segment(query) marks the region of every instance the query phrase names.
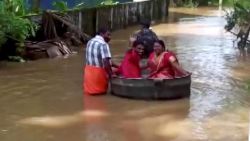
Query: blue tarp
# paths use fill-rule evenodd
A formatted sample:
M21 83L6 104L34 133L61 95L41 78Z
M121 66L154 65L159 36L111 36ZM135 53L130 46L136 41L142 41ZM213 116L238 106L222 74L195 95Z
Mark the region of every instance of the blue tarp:
M67 2L68 7L71 8L78 4L83 2L84 3L89 7L93 7L98 4L99 4L105 0L62 0L66 2ZM40 5L39 3L40 7L38 7L44 10L47 9L53 9L52 3L55 1L63 1L61 0L40 0ZM31 2L36 0L26 0L28 7L32 7L30 6L34 3ZM119 2L121 3L134 1L132 0L114 0Z

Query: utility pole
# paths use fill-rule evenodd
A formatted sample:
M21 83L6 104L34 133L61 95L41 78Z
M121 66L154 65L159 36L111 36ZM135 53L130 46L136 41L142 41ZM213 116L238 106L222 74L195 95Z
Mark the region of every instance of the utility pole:
M219 10L223 10L222 9L223 0L219 0Z

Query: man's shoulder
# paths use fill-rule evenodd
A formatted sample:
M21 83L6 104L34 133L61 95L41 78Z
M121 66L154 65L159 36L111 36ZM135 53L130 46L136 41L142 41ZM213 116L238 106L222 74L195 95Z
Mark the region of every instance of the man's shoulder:
M106 42L99 39L95 37L93 38L92 39L88 41L88 44L95 42L95 45L99 45L108 46L108 44Z
M152 29L148 29L146 32L146 33L155 34L155 33Z
M138 35L145 36L150 35L154 35L155 33L153 30L149 29L145 29L141 30L138 34Z

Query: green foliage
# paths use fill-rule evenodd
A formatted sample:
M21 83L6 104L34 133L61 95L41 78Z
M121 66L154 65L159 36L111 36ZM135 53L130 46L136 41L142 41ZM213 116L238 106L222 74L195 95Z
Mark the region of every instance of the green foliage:
M12 14L3 15L0 13L1 18L0 19L1 26L6 27L1 30L5 35L5 36L13 39L19 42L24 42L24 41L28 36L36 34L35 33L35 31L34 26L35 26L30 20L19 17Z
M223 3L222 2L223 6L234 7L234 5L237 3L241 5L248 6L249 6L249 2L250 2L249 0L224 0L222 1ZM219 0L209 0L213 3L219 3Z
M230 31L235 27L237 19L237 16L235 12L234 11L230 11L226 13L226 18L227 24L225 25L225 29L228 31Z
M67 2L63 1L54 1L52 4L55 9L60 11L63 12L67 12L65 11L69 10Z
M31 6L30 9L31 7L30 12L35 13L41 13L42 9L41 11L40 4L41 0L30 0L32 4L29 6Z
M223 0L223 6L227 6L232 7L234 4L236 0Z
M244 83L246 84L244 85L246 90L250 93L250 80L248 80Z
M70 11L78 10L86 8L91 8L89 7L83 2L81 2L72 8L69 8L67 2L65 1L54 1L52 4L53 8L57 10L57 12L67 13L65 12ZM118 2L113 0L97 0L96 2L99 4L96 4L96 7L101 7L105 6L114 5L118 4Z
M73 8L76 9L81 9L86 8L86 7L85 3L82 2L78 4Z
M199 1L197 0L178 0L174 3L178 6L181 7L193 8L198 7L199 3Z
M8 12L12 13L17 16L22 16L26 14L25 4L24 0L4 0L0 2L0 6L1 4L0 9L1 7L0 11L1 13L5 13Z
M17 50L18 52L23 50L24 42L26 38L30 36L34 36L37 28L37 26L28 19L23 17L28 14L27 11L24 6L24 0L4 0L0 2L0 48L5 44L8 39L11 39L17 42L16 47L17 45Z
M208 5L217 6L219 6L219 0L208 0Z
M1 24L0 27L0 47L1 49L1 45L5 43L7 39L6 39L4 31L2 31L3 28Z
M18 56L10 56L9 55L8 60L14 62L19 62L24 63L25 61L22 57Z
M87 8L87 7L84 2L81 2L77 4L77 5L72 8L69 8L67 2L65 1L54 1L52 4L53 8L56 9L56 10L61 12L64 13L68 11L77 10L85 8Z
M111 0L105 0L99 4L104 5L114 5L118 4L118 2Z
M234 11L236 15L237 19L236 17L236 23L241 26L248 25L250 21L250 1L245 1L241 2L236 2L234 6Z
M227 25L225 27L225 29L229 31L233 29L236 25L243 27L244 26L248 26L250 23L250 1L240 0L239 0L235 2L233 6L233 10L229 11L228 10L226 15Z
M246 45L250 30L250 1L242 0L236 0L233 5L233 9L229 11L228 10L226 15L227 25L226 23L225 28L228 32L229 31L233 30L236 27L240 28L239 29L239 33L237 33L237 38L240 38L240 40L237 47L244 48Z
M197 1L191 0L184 0L183 6L185 7L192 8L198 7L199 3Z

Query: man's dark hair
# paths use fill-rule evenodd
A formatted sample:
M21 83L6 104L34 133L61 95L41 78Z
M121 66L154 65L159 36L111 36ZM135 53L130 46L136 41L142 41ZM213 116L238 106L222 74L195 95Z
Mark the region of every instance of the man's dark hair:
M102 27L98 29L97 34L97 35L104 34L109 31L111 31L109 29L105 27Z
M150 28L151 23L150 20L144 19L145 20L141 20L140 24L145 28Z

